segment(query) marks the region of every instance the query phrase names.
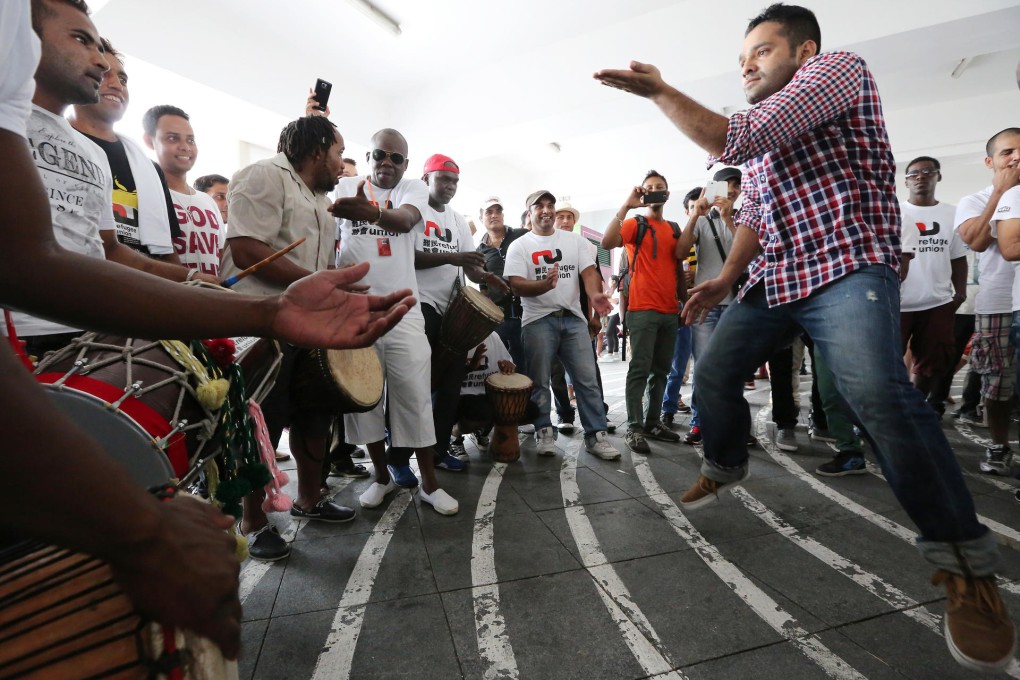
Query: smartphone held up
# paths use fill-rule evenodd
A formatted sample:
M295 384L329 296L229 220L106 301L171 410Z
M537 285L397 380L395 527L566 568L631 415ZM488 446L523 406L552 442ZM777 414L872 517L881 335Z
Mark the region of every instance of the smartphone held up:
M324 79L318 78L315 84L314 92L313 96L317 103L314 107L316 110L324 112L327 106L331 92L332 84Z

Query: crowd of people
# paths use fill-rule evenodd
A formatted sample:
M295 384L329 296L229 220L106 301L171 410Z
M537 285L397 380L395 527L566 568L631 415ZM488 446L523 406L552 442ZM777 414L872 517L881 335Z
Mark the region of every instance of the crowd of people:
M360 174L325 106L310 95L304 115L282 129L276 155L232 173L188 180L199 150L189 114L177 106L161 104L143 113L144 147L114 131L131 101L123 58L95 28L81 0L19 0L0 8L3 59L0 144L11 161L1 170L19 200L3 212L16 247L4 250L2 298L28 354L38 358L67 346L87 330L124 331L148 337L215 337L244 334L283 339L281 371L262 405L270 441L277 447L286 428L297 467L297 491L290 514L309 521L349 522L357 512L324 494L328 474L372 478L358 504L377 509L397 487L417 489L420 500L442 515L456 515L461 504L441 485L442 475L465 470L464 435L484 449L494 414L479 404L482 382L494 372L522 372L535 384L525 417L538 456L556 456L558 435L572 435L576 408L586 452L603 460L619 459L599 371L597 337L608 330L607 352L615 354L614 290L621 294L620 321L632 348L626 381L627 447L636 454L653 453L647 440L704 447L701 474L679 502L694 511L748 478L751 415L742 390L761 365L770 365L777 447L796 451L797 383L805 351L812 357L811 437L833 442L839 452L817 474L837 476L864 472L863 437L920 533L919 548L948 590L947 639L955 659L972 668L999 668L1013 657L1016 633L994 582L999 552L990 531L979 523L955 457L940 427L953 375L968 345L973 379L956 416L976 421L981 403L992 440L981 469L992 474L1010 473L1009 427L1020 364L1020 281L1011 262L1020 260L1020 127L997 132L984 149L993 184L953 206L936 200L940 161L923 155L904 166L907 202L895 200L896 171L875 80L859 55L821 51L821 31L810 10L774 4L749 23L739 62L749 109L727 118L711 112L665 82L655 67L644 64L594 74L597 81L649 99L721 167L708 185L685 192L683 225L664 219L670 184L660 172L647 172L603 230L602 248L623 248L620 274L604 282L595 245L576 232L581 213L545 188L526 196L520 229L505 225L505 202L494 195L480 206L481 242L475 246L472 224L451 208L462 172L455 159L437 152L411 171L408 139L392 128L374 134ZM29 476L72 447L79 452L64 479L101 481L116 500L84 513L46 494L45 510L18 527L2 512L4 530L83 550L108 560L134 603L157 620L195 628L235 656L238 648L237 566L222 532L231 523L189 498L159 505L105 459L100 445L62 419L8 352L3 352L2 393L25 395L2 419L16 429L8 447L28 461L3 502L40 507L43 491ZM370 347L379 358L387 390L375 408L356 413L295 398L305 347ZM503 317L477 348L453 349L446 330L462 287L476 285ZM245 496L238 528L255 560L282 560L292 551L263 509L263 490ZM216 285L260 264L226 296L170 283L198 281ZM138 579L177 567L181 571L162 592L145 592ZM144 314L147 302L157 297L188 313L161 320ZM693 396L689 407L680 399L680 386L693 356ZM674 430L676 413L691 411L690 428L683 437ZM364 446L373 471L353 462ZM75 290L75 305L52 291ZM299 241L283 258L265 259ZM60 271L42 284L38 271Z

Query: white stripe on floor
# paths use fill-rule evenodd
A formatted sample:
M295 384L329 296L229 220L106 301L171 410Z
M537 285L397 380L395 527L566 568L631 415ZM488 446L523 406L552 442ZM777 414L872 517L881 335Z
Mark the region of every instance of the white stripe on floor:
M312 676L313 680L337 680L349 677L353 658L364 620L365 612L381 562L391 540L398 522L410 504L413 491L398 489L396 495L370 535L356 563L345 589L332 624L331 631L319 656Z
M963 423L958 420L954 420L954 427L961 436L983 447L987 447L992 445L992 440L981 436L972 430L970 425ZM1020 444L1020 441L1014 440L1010 440L1010 444L1016 445ZM984 432L989 432L985 428Z
M904 615L919 623L940 637L944 637L940 617L934 614L891 584L823 545L814 539L803 535L794 527L766 507L742 487L733 487L732 493L748 509L774 530L814 557L834 570L858 584L868 592L882 600ZM1020 664L1014 659L1005 671L1011 677L1020 678Z
M987 517L977 514L977 519L1003 540L1001 542L1015 548L1020 548L1020 532ZM885 482L888 482L878 466L870 461L866 461L867 468L868 472Z
M817 665L831 678L851 678L864 680L864 676L828 648L814 635L801 628L796 620L781 608L779 604L748 578L701 535L657 482L648 464L648 457L643 454L631 453L635 472L649 498L655 502L675 531L698 555L711 570L767 624Z
M764 449L773 460L792 474L806 483L817 492L846 510L870 522L879 528L897 537L911 545L916 545L917 533L873 511L845 496L827 485L818 478L803 469L787 455L770 445L764 425L766 409L759 409L755 422L755 430ZM1020 584L1010 583L999 577L997 581L1000 588L1015 594L1020 594Z
M241 569L240 578L239 597L242 604L248 599L255 588L275 562L264 562L250 559L247 564ZM291 545L302 527L307 524L307 520L295 519L281 535ZM331 496L335 496L348 486L355 479L351 478L341 478L336 484L329 487ZM277 562L282 565L286 564L286 560L281 560ZM292 472L296 478L296 471ZM371 468L371 463L367 467Z
M486 666L483 675L486 680L519 678L519 673L514 653L506 631L506 624L500 609L500 598L495 563L494 540L494 516L496 501L503 474L507 466L505 463L493 463L482 490L476 510L471 560L472 592L474 608L476 635L480 658Z
M561 490L567 523L579 551L582 562L596 584L596 589L618 627L633 655L647 675L667 673L667 677L686 678L680 671L669 674L676 665L670 660L668 652L651 624L631 597L629 591L603 553L591 523L580 500L580 493L576 478L577 457L580 446L578 442L568 447L564 454L560 474Z

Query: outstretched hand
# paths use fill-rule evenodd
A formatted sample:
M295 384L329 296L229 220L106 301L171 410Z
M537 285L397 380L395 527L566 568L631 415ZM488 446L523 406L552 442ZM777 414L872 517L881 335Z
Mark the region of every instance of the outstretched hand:
M598 293L593 296L590 296L590 301L593 308L599 316L609 316L613 309L613 305L608 295L604 293Z
M595 73L593 77L604 85L623 90L642 97L651 98L665 91L668 86L663 80L658 68L650 64L645 64L635 61L631 61L629 70L602 70Z
M360 179L355 196L338 198L327 209L334 217L354 221L372 222L376 220L379 215L379 207L369 200L365 192L365 181Z
M700 284L689 290L690 295L681 312L681 317L686 325L699 324L703 322L710 310L724 300L732 289L731 284L721 278L714 278Z
M366 347L394 327L416 302L408 288L383 296L350 293L348 289L364 277L369 268L369 263L362 263L351 267L318 272L293 283L277 300L278 307L271 326L273 336L299 346L343 349Z

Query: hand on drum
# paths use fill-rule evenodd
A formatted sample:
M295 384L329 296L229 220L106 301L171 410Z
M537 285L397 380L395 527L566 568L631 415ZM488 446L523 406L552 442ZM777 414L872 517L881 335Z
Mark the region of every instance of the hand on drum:
M494 290L506 295L511 294L511 289L507 281L502 277L492 272L487 272L483 275L481 283L483 283L487 286L489 290Z
M220 278L213 275L206 274L202 273L196 273L192 278L192 280L201 281L213 285L217 286L221 286L223 282Z
M236 659L240 649L240 621L242 608L238 598L239 563L235 553L235 539L225 532L234 521L210 504L187 497L179 497L160 504L161 522L154 535L142 544L127 547L109 558L109 562L117 581L140 612L158 622L188 629L213 641L228 659Z
M500 360L496 363L501 373L508 375L516 372L516 365L512 361L506 360Z
M363 278L369 269L368 262L346 268L319 272L294 282L277 300L278 304L271 326L271 335L302 347L345 349L367 347L397 324L417 301L407 288L384 296L356 294L344 290Z

